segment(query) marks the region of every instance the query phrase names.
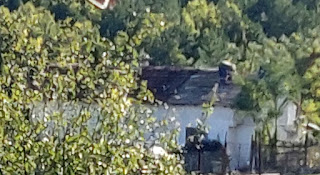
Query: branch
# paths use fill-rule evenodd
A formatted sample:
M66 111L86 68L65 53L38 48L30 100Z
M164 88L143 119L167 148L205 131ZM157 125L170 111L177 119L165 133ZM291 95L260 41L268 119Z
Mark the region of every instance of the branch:
M298 68L298 72L300 75L304 75L308 69L314 65L316 60L316 59L320 57L320 53L317 53L313 52L309 57L301 59L301 61L298 61L296 64L297 70Z

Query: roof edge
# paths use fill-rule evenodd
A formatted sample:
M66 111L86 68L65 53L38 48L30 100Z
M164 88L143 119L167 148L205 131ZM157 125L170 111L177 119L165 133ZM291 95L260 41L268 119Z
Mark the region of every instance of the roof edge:
M175 70L177 71L181 70L192 71L200 71L215 72L219 71L219 68L218 67L210 68L197 68L191 67L175 66L142 66L142 69L151 69L156 70L169 69L175 71Z

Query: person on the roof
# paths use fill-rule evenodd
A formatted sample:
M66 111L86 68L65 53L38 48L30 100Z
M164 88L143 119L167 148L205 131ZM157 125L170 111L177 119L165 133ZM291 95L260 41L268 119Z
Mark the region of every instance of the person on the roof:
M236 67L235 64L231 63L231 59L226 60L222 61L220 65L219 66L219 70L220 82L224 84L230 84L232 81L232 72L236 71Z

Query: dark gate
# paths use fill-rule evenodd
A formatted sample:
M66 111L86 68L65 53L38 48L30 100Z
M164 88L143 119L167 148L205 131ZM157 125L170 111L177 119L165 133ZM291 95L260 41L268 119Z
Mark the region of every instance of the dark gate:
M203 133L199 133L199 131L195 128L187 128L186 140L186 144L184 149L185 167L186 171L190 173L191 172L195 172L201 174L213 173L218 174L225 174L229 164L229 160L224 147L221 143L215 140L208 140L207 135Z

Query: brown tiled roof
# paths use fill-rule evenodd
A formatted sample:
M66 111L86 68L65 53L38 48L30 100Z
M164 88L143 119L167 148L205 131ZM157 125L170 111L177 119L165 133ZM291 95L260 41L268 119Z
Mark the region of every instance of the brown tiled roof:
M156 99L165 102L169 104L180 105L200 105L211 100L213 95L213 89L217 83L219 84L216 95L216 100L215 105L230 106L232 105L235 98L239 92L240 92L241 88L233 84L225 85L220 84L220 78L218 69L206 69L206 70L190 68L185 68L162 66L149 66L142 69L142 79L147 80L148 82L148 87L154 94Z

